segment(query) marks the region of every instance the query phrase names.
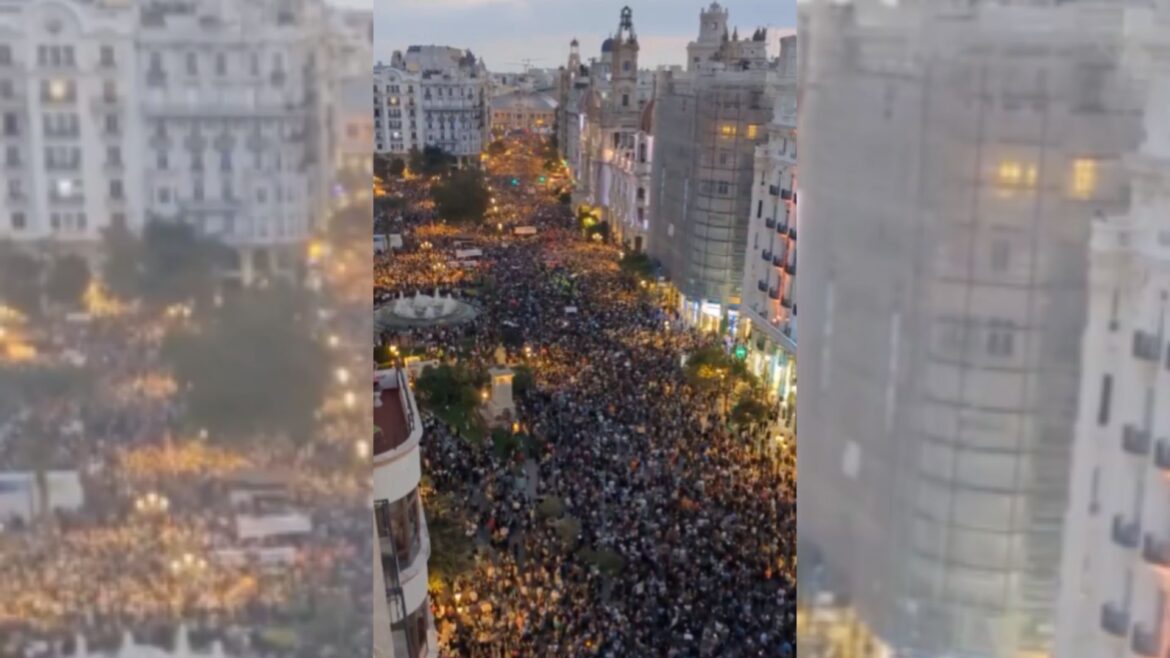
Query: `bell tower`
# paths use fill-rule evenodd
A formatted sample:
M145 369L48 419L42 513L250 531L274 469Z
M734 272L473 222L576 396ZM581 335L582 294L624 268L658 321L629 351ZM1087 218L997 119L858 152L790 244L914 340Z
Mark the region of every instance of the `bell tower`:
M637 117L639 110L637 96L638 54L639 48L632 20L632 10L627 6L621 10L618 30L613 39L613 53L611 78L612 82L612 107L619 112L632 112Z

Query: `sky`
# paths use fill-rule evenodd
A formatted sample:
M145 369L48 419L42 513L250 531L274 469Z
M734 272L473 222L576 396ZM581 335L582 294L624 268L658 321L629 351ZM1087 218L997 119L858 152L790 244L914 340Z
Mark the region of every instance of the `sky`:
M621 7L628 4L632 9L634 26L640 45L639 66L649 68L665 64L685 64L685 45L698 35L700 9L708 6L711 0L374 0L374 60L388 62L394 50L405 50L408 45L444 45L469 49L484 60L491 71L522 71L528 58L535 69L564 65L572 37L579 40L583 61L599 55L601 42L617 29ZM749 36L756 27L771 26L794 34L796 0L721 0L721 4L730 11L730 26L739 28L741 38ZM339 4L368 7L370 0L334 0Z

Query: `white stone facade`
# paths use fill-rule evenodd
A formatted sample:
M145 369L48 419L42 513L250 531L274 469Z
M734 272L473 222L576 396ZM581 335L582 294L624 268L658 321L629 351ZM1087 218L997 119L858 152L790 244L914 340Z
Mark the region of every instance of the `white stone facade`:
M374 68L374 99L375 153L404 156L414 149L422 150L429 146L440 148L464 163L478 159L490 136L489 91L491 80L483 62L467 51L437 46L411 46L404 55L397 51L389 65L378 64Z

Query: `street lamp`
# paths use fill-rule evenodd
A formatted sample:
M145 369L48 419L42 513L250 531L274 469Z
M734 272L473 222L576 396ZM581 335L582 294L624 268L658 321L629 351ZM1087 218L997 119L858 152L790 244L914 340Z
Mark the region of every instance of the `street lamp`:
M343 384L343 385L348 383L350 379L350 372L345 367L339 367L336 372L336 377L339 383Z

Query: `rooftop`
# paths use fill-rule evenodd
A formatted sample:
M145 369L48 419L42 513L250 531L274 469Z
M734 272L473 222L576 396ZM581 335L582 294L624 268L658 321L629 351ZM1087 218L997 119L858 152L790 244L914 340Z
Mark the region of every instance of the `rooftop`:
M376 374L374 384L374 423L376 430L374 437L374 455L378 455L395 449L404 444L410 438L414 413L409 407L408 399L410 395L409 388L406 388L404 396L402 387L407 386L405 376L400 370L383 370Z

